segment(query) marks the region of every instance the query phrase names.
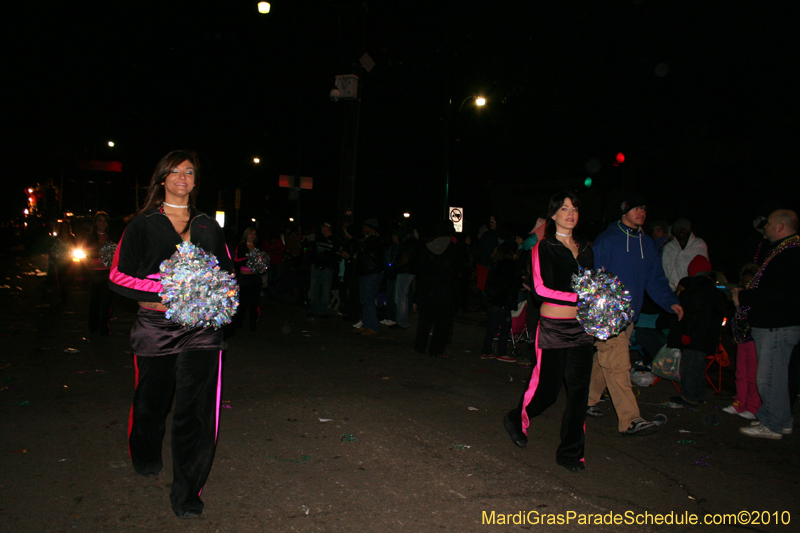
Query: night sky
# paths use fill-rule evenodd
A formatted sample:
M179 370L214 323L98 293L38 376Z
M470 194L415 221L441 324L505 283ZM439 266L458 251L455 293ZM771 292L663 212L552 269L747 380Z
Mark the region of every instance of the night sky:
M6 84L13 88L4 108L6 136L2 207L10 215L26 207L22 188L52 179L72 184L75 209L134 209L133 182L146 183L158 158L174 148L197 149L202 163L201 208L214 211L219 194L231 211L233 189L242 188L242 216L272 223L294 214L310 225L336 216L346 117L356 109L353 102L331 102L328 97L336 74L358 74L362 79L356 178L356 220L377 216L386 221L408 211L421 223L442 215L445 132L449 126L451 204L465 207L467 227L477 228L491 211L512 228L532 226L550 194L565 187L575 189L584 201L584 230L590 234L616 215L615 206L622 191L639 190L649 199L649 219L687 216L726 269L738 268L737 244L751 239L753 216L780 204L797 209L798 100L794 93L797 11L790 3L621 1L550 2L467 1L453 2L273 1L271 14L259 16L254 0L227 2L75 2L50 5L26 3L25 12L9 20ZM300 191L299 206L277 187L278 174L313 176L314 191ZM77 171L80 159L122 161L122 174ZM458 113L460 103L473 94L487 97L487 106L477 109L470 99ZM357 62L365 50L377 64L369 73ZM105 182L104 190L87 193L85 181ZM612 167L615 153L624 152L626 163ZM583 180L591 174L594 185L586 190Z

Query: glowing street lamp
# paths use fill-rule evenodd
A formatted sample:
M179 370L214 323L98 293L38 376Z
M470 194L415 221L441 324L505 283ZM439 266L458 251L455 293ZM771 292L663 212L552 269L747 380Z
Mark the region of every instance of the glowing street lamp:
M270 7L271 9L270 3L261 1L257 4L259 13L264 14L266 14L270 12Z
M253 161L255 164L259 164L260 162L260 158L256 158L258 157L254 158L253 157Z
M451 141L450 126L450 118L452 106L452 98L449 102L445 123L445 145L444 170L444 203L443 207L445 216L449 216L449 195L450 173L450 145ZM474 99L475 105L481 107L486 105L486 98L481 96L472 95L464 98L459 107L455 119L455 134L454 138L458 143L458 133L459 117L462 110L467 101Z
M109 147L114 147L115 145L116 144L112 141L108 141L108 143L107 143Z

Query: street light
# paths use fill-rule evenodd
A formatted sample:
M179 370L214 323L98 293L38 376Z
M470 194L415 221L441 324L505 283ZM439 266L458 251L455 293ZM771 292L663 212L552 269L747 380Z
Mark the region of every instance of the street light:
M266 14L270 12L270 3L261 1L257 4L259 13L264 14Z
M114 147L115 145L116 144L112 141L108 141L108 143L107 143L109 147Z
M452 98L449 101L445 123L445 144L444 171L445 185L443 209L445 218L449 218L449 170L450 134L449 127L452 104ZM456 114L455 133L456 142L458 139L458 120L461 112L467 101L474 98L476 106L484 106L486 103L486 98L481 96L472 95L466 97L461 103Z
M258 164L260 163L260 158L256 158L258 157L254 158L253 159L253 163Z

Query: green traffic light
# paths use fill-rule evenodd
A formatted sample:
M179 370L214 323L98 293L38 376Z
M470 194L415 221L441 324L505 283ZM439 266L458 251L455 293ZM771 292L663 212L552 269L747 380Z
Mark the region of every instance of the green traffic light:
M585 187L591 187L592 183L592 179L591 177L587 177L584 182Z

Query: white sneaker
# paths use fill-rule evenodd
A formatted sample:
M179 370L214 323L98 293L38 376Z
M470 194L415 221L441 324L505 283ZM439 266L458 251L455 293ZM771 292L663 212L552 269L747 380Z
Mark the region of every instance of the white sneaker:
M759 423L758 425L754 425L739 428L739 432L743 434L751 437L772 439L773 440L782 440L782 434L774 432L765 426Z
M722 409L723 412L734 415L739 414L734 405L730 405Z
M782 428L782 434L785 435L790 435L794 432L792 427ZM751 427L758 426L762 425L760 421L756 420L750 423Z
M356 328L361 328L363 324L363 320L362 322L361 320L354 324L353 323L353 327Z
M757 420L757 417L751 412L747 411L743 411L738 413L739 416L746 419L751 420Z

